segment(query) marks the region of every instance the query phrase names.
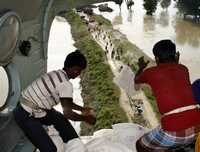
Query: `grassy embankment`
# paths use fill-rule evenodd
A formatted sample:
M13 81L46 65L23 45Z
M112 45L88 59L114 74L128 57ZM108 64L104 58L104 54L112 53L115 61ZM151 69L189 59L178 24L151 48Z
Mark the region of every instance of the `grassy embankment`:
M150 65L156 64L154 62L154 61L145 54L144 54L142 50L140 49L135 45L129 42L125 35L124 35L118 31L113 29L111 24L106 23L108 22L110 23L109 21L101 16L97 15L94 15L96 21L100 22L105 26L103 27L109 30L107 31L111 31L107 33L110 35L111 41L112 41L114 45L116 50L120 56L121 57L120 59L123 63L128 64L129 64L134 72L136 72L138 68L137 63L139 57L144 56L145 59L150 61ZM143 85L142 89L144 92L144 93L148 99L153 109L156 114L157 119L160 119L160 114L159 114L155 100L155 98L153 95L150 87L146 85ZM140 123L145 121L138 122L140 121L140 118L135 117L137 118L132 121L137 123L142 124ZM122 51L117 51L120 50Z
M88 66L83 75L81 80L82 88L82 94L83 100L85 104L93 107L96 109L97 121L94 127L88 125L83 122L81 126L82 130L82 135L92 134L93 132L102 128L111 128L112 124L123 122L127 122L128 121L127 117L125 113L122 109L119 104L119 99L120 93L119 89L113 82L113 74L111 71L110 67L107 63L105 59L106 59L104 52L100 46L94 41L92 37L88 31L86 25L83 23L78 15L72 11L66 13L66 18L71 26L71 30L73 37L75 41L75 46L81 50L85 54L88 61Z

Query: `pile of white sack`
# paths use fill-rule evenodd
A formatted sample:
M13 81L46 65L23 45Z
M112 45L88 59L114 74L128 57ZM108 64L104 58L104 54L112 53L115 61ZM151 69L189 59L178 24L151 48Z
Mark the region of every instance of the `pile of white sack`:
M58 152L136 152L135 145L137 139L141 137L144 133L148 131L148 129L144 128L141 126L137 124L129 123L120 123L112 126L112 129L102 129L94 133L93 136L83 136L79 138L74 139L65 144L59 136L57 131L52 127L49 128L49 134L56 145L58 150Z

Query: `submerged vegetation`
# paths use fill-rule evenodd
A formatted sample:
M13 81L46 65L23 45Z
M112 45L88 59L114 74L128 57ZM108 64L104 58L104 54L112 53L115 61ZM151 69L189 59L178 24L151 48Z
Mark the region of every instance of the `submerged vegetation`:
M97 121L94 127L86 124L82 123L82 127L81 135L91 134L95 131L104 128L111 128L112 124L123 122L128 122L127 116L120 106L119 101L120 92L118 87L114 84L113 79L113 75L109 66L105 61L105 55L102 49L93 39L87 29L86 25L83 23L78 15L72 11L68 11L65 16L67 20L71 26L71 30L73 37L75 40L75 46L81 50L85 54L88 61L88 66L85 72L82 76L81 82L82 84L82 95L85 105L89 105L95 108L96 111ZM85 124L88 127L83 127Z
M109 20L105 19L102 15L98 15L94 14L93 16L97 22L103 24L101 25L112 26L112 24Z

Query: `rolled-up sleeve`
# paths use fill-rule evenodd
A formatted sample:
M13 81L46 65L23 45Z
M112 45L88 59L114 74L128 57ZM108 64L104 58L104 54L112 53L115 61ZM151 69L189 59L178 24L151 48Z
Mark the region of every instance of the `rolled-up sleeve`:
M144 71L135 77L135 83L137 84L142 83L146 83L147 81L147 80L150 70L148 70L148 69Z

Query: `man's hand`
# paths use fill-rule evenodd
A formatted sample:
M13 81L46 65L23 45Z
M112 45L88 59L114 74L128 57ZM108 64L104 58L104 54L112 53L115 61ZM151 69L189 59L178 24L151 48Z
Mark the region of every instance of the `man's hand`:
M83 116L85 117L85 120L84 121L91 125L94 125L96 122L96 117L90 114L91 115L87 115Z
M95 115L95 110L93 108L89 107L84 107L83 111L82 109L82 114L85 115Z
M147 64L148 66L149 61L147 59L146 63L144 60L144 56L143 56L138 59L138 63L137 63L139 67L139 69L143 69L146 68Z
M176 63L179 63L180 53L181 52L176 52L175 57Z
M94 125L96 123L95 110L93 108L89 107L84 107L84 109L82 111L82 115L86 116L85 117L85 122L90 123L88 124Z
M149 62L148 59L145 63L144 58L144 56L143 56L138 59L138 63L137 63L139 67L138 71L136 72L134 82L135 82L135 89L138 90L138 86L136 86L137 83L139 83L138 77L143 71L147 66Z

